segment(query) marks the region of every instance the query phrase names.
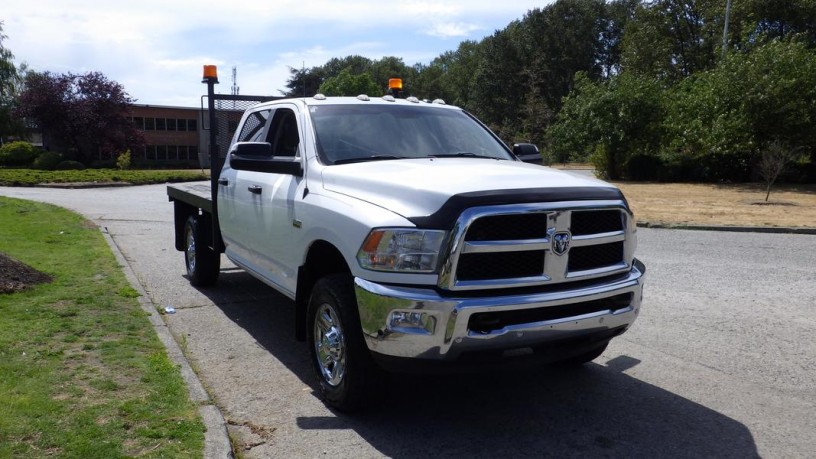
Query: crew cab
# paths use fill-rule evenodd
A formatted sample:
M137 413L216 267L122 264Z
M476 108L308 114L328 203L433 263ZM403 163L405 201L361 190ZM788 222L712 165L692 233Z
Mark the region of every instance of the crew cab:
M220 172L214 169L215 202L207 184L168 186L168 194L175 207L175 245L184 254L190 282L203 288L217 282L221 252L236 265L293 300L296 311L295 335L307 342L322 397L339 410L352 410L368 405L382 395L389 375L400 371L442 371L545 362L581 364L599 357L611 339L626 331L639 315L646 267L635 258L636 224L623 193L608 183L520 161L517 157L538 151L532 144L509 147L467 111L442 103L392 97L326 97L319 94L313 97L277 100L252 107L243 114Z

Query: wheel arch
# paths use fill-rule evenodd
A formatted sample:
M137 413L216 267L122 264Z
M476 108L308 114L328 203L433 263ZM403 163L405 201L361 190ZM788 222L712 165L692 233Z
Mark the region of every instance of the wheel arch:
M328 241L322 240L316 240L310 246L304 264L298 268L298 278L295 299L295 338L301 341L305 341L307 320L306 315L308 303L315 283L323 277L333 274L351 274L351 270L339 249Z

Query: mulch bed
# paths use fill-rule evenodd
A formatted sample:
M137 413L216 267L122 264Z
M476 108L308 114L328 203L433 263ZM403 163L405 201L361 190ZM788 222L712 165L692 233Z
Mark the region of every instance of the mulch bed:
M0 253L0 294L19 292L40 283L47 283L53 281L52 277L18 261L1 252Z

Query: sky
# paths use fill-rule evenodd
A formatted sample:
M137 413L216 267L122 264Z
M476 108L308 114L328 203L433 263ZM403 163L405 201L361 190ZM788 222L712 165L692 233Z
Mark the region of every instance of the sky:
M545 6L553 0L449 0L443 1L297 0L233 1L143 0L131 1L109 0L80 1L64 0L3 0L0 15L5 35L4 46L13 52L17 64L24 62L33 70L60 73L80 73L98 71L123 85L127 93L140 104L197 107L206 88L201 82L203 64L217 64L220 84L216 85L216 93L230 94L232 85L232 67L237 67L237 84L242 95L280 95L290 74L289 69L322 65L331 58L355 54L374 59L390 56L401 57L406 64L428 63L444 52L455 50L463 40L480 40L526 14L529 10Z

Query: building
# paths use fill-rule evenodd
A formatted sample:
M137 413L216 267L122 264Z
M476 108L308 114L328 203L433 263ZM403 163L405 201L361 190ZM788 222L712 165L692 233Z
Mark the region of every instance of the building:
M205 112L198 108L131 104L131 116L134 123L144 134L145 144L143 151L131 151L132 162L136 165L147 165L159 167L200 167L199 153L202 145L206 145L206 133L202 129L202 116Z

